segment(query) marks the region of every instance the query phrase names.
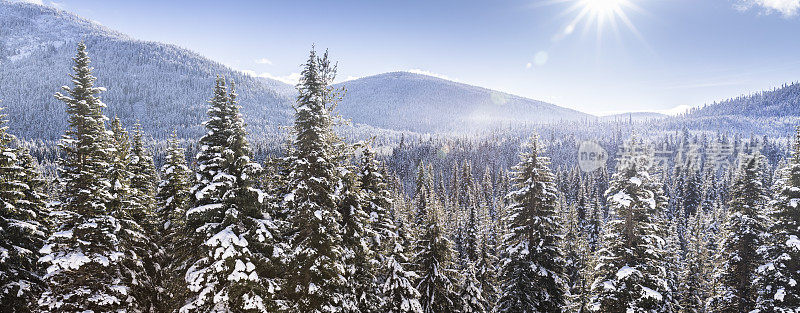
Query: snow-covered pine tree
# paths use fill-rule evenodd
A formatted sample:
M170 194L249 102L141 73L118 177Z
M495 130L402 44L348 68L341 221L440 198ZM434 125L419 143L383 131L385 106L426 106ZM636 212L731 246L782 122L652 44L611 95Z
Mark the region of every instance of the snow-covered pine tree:
M485 313L490 312L491 309L487 300L484 298L480 283L476 275L476 270L473 264L469 263L467 265L461 281L460 293L461 307L455 311L462 313Z
M121 243L126 252L132 256L124 261L126 280L130 286L129 296L136 299L137 310L148 311L155 305L152 298L153 282L151 278L152 272L146 271L146 264L150 259L151 253L158 248L150 238L150 234L142 227L142 223L147 223L148 209L140 203L135 192L130 185L133 174L130 169L131 153L131 145L128 133L122 126L120 120L116 117L112 120L110 142L112 148L110 155L110 167L107 174L111 184L110 192L112 199L108 206L120 225L119 231Z
M609 208L609 221L605 224L601 248L597 253L594 280L591 287L593 294L590 305L591 311L608 312L666 312L669 288L664 267L665 258L664 251L665 242L662 218L668 201L663 195L661 184L653 179L648 172L651 158L646 147L636 139L631 139L627 144L631 148L618 163L618 170L613 176L606 194Z
M421 293L420 301L424 313L454 312L458 311L461 302L454 282L457 273L452 269L454 253L452 243L446 236L440 222L440 216L442 209L437 199L433 198L428 201L425 210L427 217L425 225L421 228L423 232L419 236L415 245L417 252L415 256L415 261L417 272L420 276L416 288Z
M198 252L189 259L191 265L186 272L186 281L189 292L189 299L179 312L272 312L277 308L276 294L279 287L277 270L281 249L277 248L273 239L274 227L270 216L264 212L263 192L255 187L256 180L262 171L261 166L251 161L252 153L248 143L233 84L228 94L224 79L219 78L216 83L214 96L210 102L209 119L206 123L207 133L201 140L202 146L197 158L199 163L198 182L193 188L195 199L195 206L186 212L189 227L195 226L195 242L202 243L195 248Z
M567 300L563 253L558 245L561 236L557 208L557 192L553 179L553 175L549 167L549 159L541 156L542 150L537 136L532 136L527 147L528 151L522 153L520 163L514 167L513 177L514 189L508 194L509 204L506 221L511 232L505 236L503 244L504 249L500 277L502 294L498 302L497 312L562 312Z
M417 173L415 181L416 187L413 197L414 213L413 211L414 219L413 218L414 223L413 227L418 228L425 227L428 214L427 210L431 204L429 203L434 195L433 186L433 179L429 167L422 162L420 162L418 166ZM418 231L420 234L422 231Z
M398 202L395 202L395 207L392 211L392 220L396 221L396 227L395 235L386 243L391 247L384 258L383 272L382 274L385 278L381 290L383 298L383 312L388 313L422 313L422 306L419 302L420 294L414 286L414 282L420 277L411 269L412 265L406 252L406 247L411 248L412 244L411 234L405 226L409 224L404 221L409 217L397 212L403 209L396 207Z
M765 209L768 199L762 179L765 162L765 157L757 153L751 156L746 156L742 160L730 190L730 200L728 204L729 215L727 222L724 226L727 235L720 244L721 250L719 254L721 261L715 272L719 280L719 285L714 292L714 296L710 302L714 312L749 312L756 308L756 303L758 287L752 283L756 276L756 270L762 264L764 256L758 250L764 243L764 237L767 225L767 218Z
M497 273L498 260L496 254L496 243L491 235L485 233L480 245L479 257L475 266L476 275L483 298L487 301L486 309L489 311L493 310L495 306L499 295Z
M7 126L0 126L0 308L9 312L37 312L36 302L44 287L41 277L43 271L38 261L41 255L39 249L43 246L48 232L47 209L42 188L43 182L32 158L26 150L11 147L15 138L7 132ZM0 115L0 125L5 124L4 115Z
M131 286L127 284L124 264L128 261L129 255L122 246L118 230L121 226L109 206L112 199L107 172L112 151L105 125L106 118L101 111L104 106L97 95L104 89L93 85L95 81L85 45L79 42L73 68L75 74L71 75L74 87L62 87L69 95L56 94L56 98L66 103L70 126L60 144L63 154L60 164L60 179L62 186L58 211L52 213L58 223L41 251L45 255L39 260L49 268L43 278L48 289L39 298L41 309L46 312L116 312L126 310L137 305L129 294Z
M353 303L349 303L345 267L345 251L343 247L343 231L340 223L342 219L338 206L341 201L336 189L341 179L335 150L339 140L333 132L333 122L330 111L337 96L330 85L335 77L336 68L330 62L326 53L320 58L313 49L302 71L295 110L294 139L286 164L286 178L288 190L282 197L283 205L288 213L289 229L286 235L291 246L285 290L289 306L288 312L309 313L320 313L341 312L345 308L352 308Z
M155 201L155 195L158 178L152 156L144 145L143 132L140 124L134 124L134 130L131 145L131 153L129 165L129 170L132 175L130 182L130 186L138 203L142 206L144 210L141 222L143 227L149 232L153 232L155 227L154 223Z
M408 269L408 265L409 261L404 249L402 238L398 236L388 240L392 247L391 251L384 258L385 279L382 286L382 295L384 299L382 308L382 312L389 313L423 313L419 300L420 294L413 284L419 276L412 270Z
M392 241L396 234L396 228L392 219L389 213L392 207L392 202L390 193L386 184L385 178L381 170L381 166L375 157L372 148L365 144L362 154L359 177L361 188L364 192L364 206L369 216L369 222L374 234L371 243L372 250L376 252L378 258L382 258L384 254L390 252L394 249Z
M462 260L462 265L473 264L473 265L477 262L480 255L479 238L481 231L479 228L481 227L477 210L476 203L472 203L465 212L468 214L465 221L464 230L463 247L464 255Z
M584 276L585 269L588 265L588 259L590 255L585 235L581 227L582 221L579 216L579 203L574 203L563 208L562 217L563 225L562 229L563 233L563 240L560 241L561 248L564 253L565 264L564 265L564 271L568 289L569 301L568 300L569 312L582 312L587 302L589 290L588 285ZM579 200L582 194L579 192Z
M341 196L341 202L339 206L340 214L342 218L343 242L345 253L346 274L348 285L346 296L349 302L353 302L354 306L349 312L364 313L379 313L382 306L376 274L379 264L376 260L374 252L370 248L370 239L376 238L369 222L369 216L362 207L366 204L364 192L360 187L359 177L352 166L346 166L341 169L341 182L337 191Z
M770 235L765 247L767 252L766 263L759 268L759 294L757 308L763 312L777 312L781 313L800 312L800 287L798 283L800 279L800 239L800 209L797 204L800 203L800 128L798 128L795 135L791 157L787 165L779 171L780 177L773 188L774 192L773 198L769 205L769 213L773 222L768 231Z
M111 165L107 173L111 186L110 192L112 197L109 207L117 216L123 215L134 209L133 206L138 204L131 203L135 200L131 199L130 181L132 174L129 169L130 155L130 139L128 133L123 127L120 120L115 116L111 122L110 129L111 133L110 142L112 149L110 155L110 159Z
M157 283L157 303L156 312L163 313L173 312L181 306L186 296L184 278L186 267L185 260L189 253L190 246L186 244L187 234L185 224L185 213L192 200L189 192L191 172L186 164L185 153L173 132L166 155L165 163L161 168L161 180L157 188L157 193L155 197L156 207L155 240L160 248L155 258L156 263L159 270L154 278Z
M678 207L678 218L669 219L665 218L663 238L665 238L664 253L665 260L663 264L665 274L664 279L668 288L669 292L662 293L664 300L664 307L661 312L670 313L674 313L681 312L684 307L680 307L681 301L682 282L681 275L686 267L685 260L686 251L681 246L684 234L678 228L686 224L682 207Z
M711 284L710 279L712 274L713 266L710 260L705 223L706 219L704 210L698 210L696 214L692 215L689 220L686 235L687 246L684 260L682 270L679 274L678 293L680 312L685 313L699 313L706 312L705 307L707 299L711 296Z
M133 212L133 218L140 226L147 239L143 256L141 255L148 284L143 293L148 298L149 310L154 311L164 297L160 293L161 283L155 279L161 274L161 270L157 265L156 257L160 254L162 248L153 237L157 232L155 212L155 201L156 185L158 179L152 155L144 146L143 133L140 124L136 123L131 141L130 154L128 169L131 175L129 182L131 195L139 209Z
M379 164L370 146L365 145L362 150L361 164L358 178L363 192L363 206L368 214L370 234L369 246L372 253L372 260L367 260L374 272L373 276L375 280L373 290L364 287L364 292L371 292L372 296L365 296L360 303L365 304L383 301L379 298L369 301L370 297L380 297L380 292L386 285L387 275L405 275L397 271L403 271L402 265L394 264L398 261L390 261L386 259L397 248L395 240L397 236L397 230L390 214L392 207L392 200ZM379 305L376 310L386 309L386 305ZM400 290L389 289L396 294L404 292ZM403 278L395 278L395 283L403 283L396 280ZM401 258L405 260L405 256L397 256ZM401 254L403 248L399 247ZM406 287L396 286L400 288Z
M683 187L683 201L681 205L684 209L683 213L687 217L692 215L700 208L702 200L702 188L703 182L701 181L701 177L696 165L691 162L692 158L688 158L684 168L685 184Z
M494 187L492 171L491 167L487 165L480 185L481 195L481 202L486 214L489 219L491 225L496 223L498 214L497 213L495 194Z

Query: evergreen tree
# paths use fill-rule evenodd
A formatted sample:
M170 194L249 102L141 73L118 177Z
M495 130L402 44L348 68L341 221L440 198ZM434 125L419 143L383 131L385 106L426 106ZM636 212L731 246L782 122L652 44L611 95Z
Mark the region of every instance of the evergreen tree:
M788 164L779 173L780 177L773 188L775 193L772 200L769 204L769 213L773 222L768 231L770 236L765 246L767 254L767 258L765 264L759 268L759 287L758 308L762 312L778 312L783 313L800 312L800 287L797 282L800 281L800 239L800 209L797 205L800 198L800 127L795 134L793 151Z
M352 312L366 313L379 312L381 307L381 301L376 274L378 265L375 259L374 251L370 249L370 239L376 237L369 223L369 216L364 210L362 205L366 203L364 193L359 184L358 176L348 168L342 173L343 180L337 193L341 194L342 201L339 207L342 218L343 242L346 260L345 260L348 285L348 292L352 298L348 301L356 303Z
M478 261L480 255L479 238L481 232L480 225L476 204L471 204L466 211L468 215L466 219L464 230L464 241L463 245L464 257L461 261L465 264L473 264Z
M346 287L345 252L343 245L342 217L339 210L340 198L335 192L341 180L339 172L341 166L336 159L336 146L339 140L332 131L333 121L329 111L337 97L330 85L335 77L335 68L328 59L327 53L320 58L312 48L310 56L302 71L295 111L294 138L286 169L288 190L283 197L283 207L287 209L290 228L286 235L292 248L288 267L290 271L285 289L290 306L289 311L307 313L340 312L352 309L354 304L348 300Z
M132 175L129 182L137 202L143 207L142 218L143 226L147 231L151 231L156 227L152 224L155 208L155 197L158 177L156 171L153 158L144 146L142 126L138 123L134 125L134 131L131 146L131 153L129 165L129 170Z
M731 188L731 199L728 203L729 216L727 222L724 226L727 236L722 239L720 252L721 262L717 268L715 274L720 281L720 285L716 288L711 304L714 312L749 312L755 309L758 289L752 282L756 277L756 270L763 261L763 255L758 250L763 244L764 233L766 229L767 218L763 209L767 203L766 189L763 185L764 156L756 154L743 159Z
M564 274L564 261L563 254L559 246L560 234L559 220L557 216L557 192L553 180L553 175L548 167L550 159L540 156L540 145L535 135L529 142L529 152L522 153L520 163L514 167L513 180L515 189L508 194L509 203L507 223L511 232L504 239L504 258L501 262L501 289L503 293L498 302L498 312L562 312L566 303L566 284Z
M588 285L584 276L590 254L588 250L588 244L580 226L582 221L579 217L578 203L572 205L568 205L562 214L564 223L563 232L563 239L560 243L565 259L564 269L569 295L569 302L570 312L581 312L587 303Z
M460 290L461 306L460 310L457 312L464 313L484 313L489 312L489 303L483 296L483 291L481 290L480 283L476 275L476 270L472 264L468 264L466 268L466 272L463 276Z
M228 94L224 79L219 78L216 83L214 96L210 102L209 121L205 124L208 132L201 140L203 146L197 157L199 165L198 182L194 187L195 205L186 212L189 227L194 227L195 242L200 242L190 260L190 265L185 276L190 298L182 308L180 312L272 312L277 306L276 299L279 255L280 251L273 240L274 226L270 217L264 210L264 193L256 187L256 180L262 172L260 165L251 161L252 153L248 144L233 85ZM229 134L224 138L218 138L219 134Z
M137 207L132 213L131 217L140 227L146 242L142 242L142 258L144 270L144 276L148 283L142 291L143 296L147 298L147 311L154 311L156 306L159 306L164 296L159 292L162 288L161 282L156 280L161 274L161 269L156 263L157 255L161 254L163 247L156 244L156 240L152 237L156 232L157 227L155 217L155 198L157 175L152 157L144 146L141 124L136 123L134 127L133 137L131 141L129 161L127 167L130 174L129 184L130 188L130 195Z
M371 243L372 250L379 254L375 255L380 258L383 256L383 252L389 253L395 248L391 246L393 238L396 236L396 228L390 216L389 211L392 205L391 195L386 184L386 180L379 164L375 158L373 150L368 145L363 150L361 161L361 169L359 176L361 187L364 192L364 205L369 217L369 222L374 233Z
M666 278L667 274L663 265L666 261L664 249L665 242L662 218L667 202L660 184L649 175L650 156L646 147L642 147L642 143L633 138L628 144L631 148L618 163L618 170L613 176L606 194L609 207L609 221L605 224L602 245L597 255L590 307L592 311L609 312L667 312L669 308L669 284Z
M429 206L425 208L428 216L423 231L416 243L417 253L415 257L415 261L420 277L417 283L417 290L421 293L420 301L424 313L452 312L457 311L460 301L454 282L456 273L453 269L453 253L452 242L447 238L439 221L440 207L436 200L427 202Z
M421 161L418 166L417 175L415 180L416 186L413 201L415 208L414 213L414 227L419 228L425 226L428 213L428 207L430 206L430 202L433 196L433 180L431 176L430 169Z
M705 312L705 305L707 300L711 295L711 285L710 278L712 274L713 265L710 261L710 256L708 248L708 243L706 239L705 214L702 210L698 210L696 214L690 217L689 224L687 231L687 246L685 258L679 277L678 288L681 312L688 313L698 313Z
M183 276L186 269L185 259L189 254L190 247L185 242L189 235L186 230L185 213L192 200L189 192L190 184L189 180L191 173L187 166L184 151L179 145L179 141L173 133L166 156L165 164L161 167L161 181L158 186L155 198L156 206L156 241L161 248L155 258L159 270L155 278L158 288L156 293L158 306L156 312L173 312L180 307L185 296L185 290Z
M409 269L409 260L405 252L404 243L409 244L410 240L403 234L402 233L390 238L389 244L393 247L384 259L385 280L382 286L382 294L384 298L383 305L383 312L388 313L422 313L422 307L419 301L420 297L418 290L414 287L413 282L419 277L414 271ZM404 229L401 222L399 229Z
M0 308L8 312L36 312L36 301L44 288L41 277L43 272L37 261L41 256L39 249L43 246L48 232L47 211L45 196L42 192L43 182L33 159L25 150L11 147L14 137L7 132L7 127L3 126L0 129ZM6 120L0 120L0 125L4 124ZM6 116L0 114L0 119Z
M131 169L131 142L127 131L123 128L119 119L115 117L111 124L111 146L113 147L110 160L111 166L107 174L110 180L112 200L109 204L114 217L119 221L122 246L127 252L132 253L132 257L122 263L125 267L126 280L130 282L131 288L129 295L137 300L138 309L149 312L155 304L152 298L154 286L151 278L155 270L147 271L152 254L157 248L142 225L148 222L148 209L139 200L134 189L131 188L131 181L134 175Z
M75 87L62 87L69 95L56 94L56 98L66 103L70 126L60 144L63 154L60 164L60 179L62 183L62 191L60 195L60 206L54 214L58 223L41 251L45 255L39 260L49 268L43 278L48 289L40 296L39 303L44 311L67 312L117 312L136 307L135 299L129 296L130 286L125 276L127 271L124 265L132 259L130 252L124 250L120 237L125 235L119 233L121 226L110 206L112 199L107 171L113 150L110 146L105 126L106 117L102 113L103 104L97 95L104 89L93 85L95 80L85 45L79 42L73 68L75 74L71 75Z
M476 266L475 264L476 274L482 297L487 301L486 309L490 311L495 307L499 293L497 278L497 267L498 261L493 248L496 244L490 239L494 237L485 234L480 246L480 253Z

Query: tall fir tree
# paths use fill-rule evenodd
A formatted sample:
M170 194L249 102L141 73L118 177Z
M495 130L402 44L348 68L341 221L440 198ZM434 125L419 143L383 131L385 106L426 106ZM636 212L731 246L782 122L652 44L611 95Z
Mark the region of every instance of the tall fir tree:
M128 164L128 170L131 175L129 182L131 197L138 207L130 217L139 224L147 241L143 245L143 253L142 258L147 285L143 291L143 296L147 298L148 311L154 311L161 303L163 296L157 290L161 290L161 282L156 280L161 274L161 270L157 264L156 257L160 255L163 247L156 244L157 240L153 237L157 232L157 223L155 215L155 199L156 187L158 179L152 155L145 147L141 125L136 122L131 140L130 157Z
M759 275L758 279L759 293L757 308L762 312L777 312L781 313L800 312L800 287L797 283L800 279L800 232L800 209L797 204L800 198L800 128L797 128L790 157L787 165L779 171L780 177L773 188L774 195L769 205L769 213L773 222L768 230L770 236L765 245L767 256L765 264L759 267Z
M368 313L377 313L382 308L376 273L378 265L375 259L375 253L370 247L370 239L376 238L369 221L369 215L364 211L365 194L361 188L358 175L351 166L346 166L341 173L342 181L337 192L342 198L339 208L342 217L343 245L345 252L346 275L348 284L345 294L354 305L351 312Z
M494 237L487 234L484 234L483 240L481 241L479 253L479 257L475 266L476 275L481 293L487 304L486 309L490 311L494 309L500 292L498 289L497 268L499 262L496 255L496 247L497 243L493 241Z
M613 176L609 188L606 193L609 210L609 221L605 224L601 248L597 253L590 309L594 311L605 312L667 312L669 308L669 285L663 264L666 260L664 249L665 241L662 217L667 205L667 200L660 185L648 172L651 162L648 148L640 141L634 138L627 143L629 149L618 162L618 170Z
M240 114L233 83L228 93L224 79L218 77L208 113L209 119L206 123L207 134L201 139L202 147L197 157L199 165L198 182L193 188L196 205L186 212L189 227L195 226L194 231L195 242L201 243L190 260L191 266L187 269L185 278L189 294L189 300L180 308L180 312L272 312L277 308L278 274L281 249L277 247L273 237L275 230L271 218L264 210L264 193L256 187L256 181L262 171L261 166L251 160L252 152L246 138L243 119Z
M460 294L461 305L457 312L464 313L486 313L490 311L489 302L484 297L480 282L476 274L476 270L473 264L469 263L467 265L461 281Z
M140 124L134 124L134 130L131 145L131 153L129 165L129 170L132 175L130 181L130 185L137 201L142 207L141 218L142 226L149 232L154 231L155 193L156 195L158 177L152 156L145 146L143 136L144 134Z
M190 246L185 243L188 236L185 221L186 217L185 213L191 203L191 194L189 193L191 172L186 164L185 153L173 132L166 155L165 163L161 168L161 178L154 200L156 204L155 219L155 240L161 248L155 257L158 273L154 278L157 283L156 295L158 304L156 312L162 313L173 312L181 306L186 294L184 284L183 275L186 269L185 259L189 254Z
M457 290L453 260L454 256L453 243L447 238L440 221L440 216L442 209L437 199L430 199L425 210L427 217L425 225L421 228L424 232L419 235L415 245L417 252L415 256L415 262L419 276L416 288L421 294L420 301L424 313L453 312L458 311L461 302Z
M588 302L587 294L589 293L586 277L584 276L590 254L586 236L581 228L582 220L579 216L579 211L580 205L577 203L571 205L567 205L562 209L563 233L563 239L560 243L565 258L564 271L567 283L569 299L569 312L582 312Z
M42 192L43 182L34 160L25 149L11 147L15 138L7 132L7 127L0 125L0 307L6 312L37 312L36 302L44 287L41 277L43 273L38 261L41 256L40 250L48 234L48 212L45 200L45 196ZM1 125L7 121L0 120ZM1 119L6 115L0 115Z
M75 73L71 75L74 87L62 87L68 94L57 93L56 98L65 103L69 117L69 127L60 144L63 154L60 164L60 180L62 184L59 206L54 214L57 224L41 250L44 256L39 260L49 268L43 278L48 288L38 300L44 312L117 312L136 307L135 299L128 295L131 288L125 276L126 269L124 264L131 260L129 252L123 250L119 230L122 226L109 205L112 199L107 171L109 167L112 152L105 126L106 117L102 113L103 104L98 95L104 88L94 87L95 79L85 45L79 42L73 68Z
M395 275L393 284L403 284L395 287L402 290L388 289L396 295L403 294L406 289L405 282L397 281L408 277L403 274L404 269L401 264L396 264L398 260L388 260L387 258L394 253L402 254L403 247L396 247L397 230L390 213L392 206L391 196L386 183L384 174L370 146L364 145L362 152L360 170L358 177L361 187L364 193L363 205L368 215L370 234L369 247L372 252L373 260L368 260L373 273L374 284L373 291L363 287L364 292L372 292L371 296L363 297L364 301L359 302L366 306L371 303L378 303L377 310L388 308L380 302L389 300L388 296L383 299L372 297L381 297L379 291L387 286L386 282L390 275ZM401 259L405 262L406 257L401 255L394 256ZM405 291L405 296L411 296L410 292ZM378 301L369 301L370 297Z
M382 172L382 167L375 157L374 152L371 147L365 146L362 153L359 177L361 187L364 192L364 205L369 217L369 222L373 231L373 238L371 238L371 247L374 252L379 253L376 255L379 259L384 255L380 252L391 252L394 248L392 244L393 239L396 235L396 228L390 214L392 207L392 201L390 193L388 189L385 176Z
M713 265L710 260L710 255L706 229L706 213L699 209L689 220L686 237L687 245L683 266L679 274L678 293L680 312L685 313L700 313L705 312L707 299L711 296L711 284L710 279L712 275Z
M502 294L498 303L498 312L562 312L567 301L563 254L559 246L560 230L557 208L558 192L553 181L554 176L549 168L549 159L540 155L543 152L537 137L533 136L528 144L527 151L520 155L521 160L513 169L514 190L508 194L509 206L506 219L511 233L504 238L503 245L504 249L500 277Z
M125 268L125 279L130 282L131 288L129 296L135 298L138 310L150 311L154 303L151 297L154 286L151 277L152 272L148 272L146 267L152 252L157 248L142 225L147 222L147 209L139 200L131 186L131 180L134 175L130 169L131 156L131 144L128 132L123 128L119 119L115 117L111 123L111 133L110 140L112 148L110 155L110 167L107 173L111 186L110 192L112 199L108 206L121 226L118 231L124 250L133 256L122 263Z
M288 189L282 197L283 205L288 213L289 229L286 235L292 248L289 259L287 284L284 289L290 306L289 312L315 313L345 312L353 309L354 304L347 296L346 252L343 245L342 217L339 210L340 198L336 193L337 186L341 181L340 172L341 166L337 160L337 147L339 140L333 132L333 119L330 112L337 98L337 94L330 85L335 77L336 66L330 63L327 52L320 58L313 49L302 71L295 108L294 140L287 161L286 176Z
M391 249L384 259L385 266L383 266L385 278L381 290L384 299L382 308L382 312L389 313L423 313L420 301L421 295L415 287L414 283L419 277L410 267L409 261L404 244L408 245L411 241L404 235L399 234L390 238L388 243L391 245ZM401 221L399 229L404 229Z
M756 277L756 269L762 264L764 257L758 249L763 245L767 222L765 207L767 203L766 189L763 185L763 174L765 163L765 157L757 153L743 158L730 189L730 199L728 203L729 217L724 226L726 235L720 243L720 252L721 262L715 270L715 275L719 280L719 285L714 291L714 296L710 303L714 312L750 312L756 308L756 303L758 287L752 283Z

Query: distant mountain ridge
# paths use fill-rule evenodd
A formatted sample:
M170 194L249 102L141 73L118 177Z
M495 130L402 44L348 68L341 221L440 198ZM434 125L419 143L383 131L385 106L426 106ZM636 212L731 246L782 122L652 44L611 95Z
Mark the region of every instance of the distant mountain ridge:
M501 92L424 75L407 72L391 72L366 77L337 84L336 87L344 87L347 91L343 99L337 108L344 117L351 118L354 123L362 123L382 128L420 132L459 132L466 128L475 129L504 125L586 120L595 116L540 101L533 100Z

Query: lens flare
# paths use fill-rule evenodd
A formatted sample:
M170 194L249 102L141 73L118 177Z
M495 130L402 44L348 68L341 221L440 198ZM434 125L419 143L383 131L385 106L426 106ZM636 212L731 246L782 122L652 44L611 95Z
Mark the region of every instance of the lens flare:
M595 27L598 39L600 39L606 27L610 26L613 31L618 34L620 23L624 25L639 38L643 40L638 30L631 21L626 12L632 10L641 12L642 10L631 0L564 0L564 2L572 2L572 4L563 15L574 16L569 24L565 28L564 35L570 35L577 26L583 25L585 33L590 28Z

